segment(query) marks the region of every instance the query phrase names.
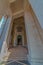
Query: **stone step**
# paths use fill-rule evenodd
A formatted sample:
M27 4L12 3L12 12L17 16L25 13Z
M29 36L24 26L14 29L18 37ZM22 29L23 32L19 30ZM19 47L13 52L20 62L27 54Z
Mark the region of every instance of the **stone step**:
M10 60L11 61L2 62L4 63L1 65L5 65L3 64L7 65L28 65L24 63L18 61Z
M29 65L31 64L27 61L29 60L20 60L19 62L23 63L27 65Z

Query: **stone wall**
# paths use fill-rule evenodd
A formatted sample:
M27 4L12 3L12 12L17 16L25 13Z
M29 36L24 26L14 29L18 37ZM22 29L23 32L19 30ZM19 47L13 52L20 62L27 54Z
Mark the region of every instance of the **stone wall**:
M43 0L29 0L30 3L35 13L35 14L37 17L39 21L41 27L43 30L43 20L42 22L43 18Z
M11 15L11 10L10 12L9 4L8 0L0 0L0 18L5 15Z
M32 10L28 7L30 6L28 4L27 6L28 2L25 3L27 3L25 9L24 20L25 18L25 25L27 38L28 48L29 52L28 56L28 60L29 60L31 65L43 65L43 46L42 41L39 34L36 24L35 25L36 20L35 18L35 22L33 17L31 11ZM37 23L37 25L38 25L38 24Z

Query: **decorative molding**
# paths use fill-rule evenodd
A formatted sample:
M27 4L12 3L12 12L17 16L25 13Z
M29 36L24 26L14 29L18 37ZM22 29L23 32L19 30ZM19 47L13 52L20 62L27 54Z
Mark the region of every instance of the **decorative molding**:
M17 18L23 16L24 14L24 10L21 10L13 14L13 18Z
M17 0L9 0L9 3L15 2Z

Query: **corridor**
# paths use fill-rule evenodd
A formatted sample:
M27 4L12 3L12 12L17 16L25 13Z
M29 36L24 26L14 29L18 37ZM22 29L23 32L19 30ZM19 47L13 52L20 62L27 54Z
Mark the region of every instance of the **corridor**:
M43 0L0 0L0 65L43 65Z
M24 21L24 17L22 17L24 16L20 17L16 19L13 20L12 31L11 32L11 36L10 40L12 41L9 42L8 49L8 53L6 54L8 54L4 59L4 64L7 65L5 64L10 65L28 65L29 64L28 61L28 50L27 43L26 34ZM15 63L12 63L13 62Z

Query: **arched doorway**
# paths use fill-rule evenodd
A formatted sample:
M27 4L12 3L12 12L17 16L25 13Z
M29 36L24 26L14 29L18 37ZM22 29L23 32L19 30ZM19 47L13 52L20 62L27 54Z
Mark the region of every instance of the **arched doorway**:
M18 35L17 38L17 45L22 45L22 35Z

